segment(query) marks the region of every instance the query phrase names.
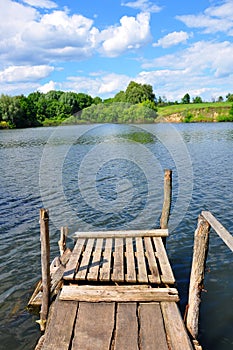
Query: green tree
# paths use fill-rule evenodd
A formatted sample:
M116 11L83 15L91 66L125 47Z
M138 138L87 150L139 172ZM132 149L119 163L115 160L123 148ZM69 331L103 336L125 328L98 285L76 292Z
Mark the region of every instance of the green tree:
M233 94L229 93L226 95L227 101L228 102L233 102Z
M187 93L186 93L181 100L181 103L184 104L189 104L190 102L190 95Z
M196 103L194 104L198 103L202 103L203 102L201 97L199 96L195 96L197 97L193 98L193 103Z
M125 101L133 104L137 104L147 100L152 101L156 100L155 99L155 95L154 95L152 86L147 84L142 84L131 81L127 87L126 91L125 92Z

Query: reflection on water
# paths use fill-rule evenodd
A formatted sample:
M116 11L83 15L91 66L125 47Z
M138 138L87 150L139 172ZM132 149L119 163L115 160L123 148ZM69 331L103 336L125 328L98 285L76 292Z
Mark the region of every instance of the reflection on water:
M193 236L197 221L197 217L201 210L210 210L233 233L233 197L231 191L233 183L232 169L233 123L221 124L196 124L132 126L125 125L69 126L58 128L42 128L4 131L0 131L0 157L1 165L0 186L1 200L0 233L1 237L0 254L0 349L32 349L39 335L39 330L35 322L38 316L28 314L25 308L34 285L40 277L40 251L38 213L41 207L48 204L51 218L51 254L53 258L58 252L59 225L68 223L71 233L80 227L89 228L123 228L154 227L158 226L162 203L163 169L170 167L173 171L173 197L171 225L173 229L167 243L168 252L173 266L181 297L181 308L183 312L187 299L187 292L192 252ZM211 232L210 244L205 281L205 290L201 307L200 340L204 349L227 350L231 349L233 344L232 328L233 318L232 308L233 298L232 266L233 254L221 241L214 232ZM191 191L191 201L187 210L182 205L186 198L185 186ZM178 216L182 217L182 221L172 226ZM181 134L182 142L177 138L176 133Z

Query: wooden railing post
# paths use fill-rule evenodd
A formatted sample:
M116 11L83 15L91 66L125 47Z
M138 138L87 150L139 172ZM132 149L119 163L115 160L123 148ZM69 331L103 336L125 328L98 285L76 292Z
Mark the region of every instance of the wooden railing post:
M204 273L206 261L208 251L209 237L210 224L200 215L198 219L198 223L197 228L194 235L194 239L193 256L191 272L190 281L189 292L189 296L187 310L186 325L188 330L193 338L196 339L198 335L199 306L201 301L200 295L203 288Z
M171 205L172 191L172 170L167 169L165 170L164 179L164 199L161 217L160 220L160 226L162 229L166 229L168 228L168 224L170 212Z
M66 238L68 234L68 227L61 227L60 234L60 241L59 239L58 244L60 252L60 256L62 256L66 249Z
M49 232L49 215L48 210L44 209L40 209L40 228L41 250L41 258L42 280L42 303L40 315L40 320L39 322L41 331L44 331L48 313L50 297L50 255Z

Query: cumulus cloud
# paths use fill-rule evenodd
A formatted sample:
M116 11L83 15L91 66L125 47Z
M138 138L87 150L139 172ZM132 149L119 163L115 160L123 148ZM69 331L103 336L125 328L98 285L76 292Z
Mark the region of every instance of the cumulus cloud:
M171 68L169 69L189 70L196 73L195 75L203 73L204 74L207 70L216 76L229 74L233 74L233 66L229 63L232 62L233 50L233 43L228 41L220 42L216 42L200 41L195 43L188 48L182 51L181 50L177 56L177 53L168 55L162 56L153 60L145 62L143 65L144 68L162 67Z
M221 5L216 6L212 6L208 8L202 13L195 15L184 15L176 16L177 19L181 21L186 25L191 28L203 28L205 33L209 33L224 32L232 36L233 27L233 23L232 19L233 13L233 4L232 0L228 0Z
M15 82L24 82L33 80L34 81L47 77L54 69L54 67L43 65L39 65L41 66L11 66L7 68L2 71L0 71L0 82L8 83Z
M33 7L42 8L50 9L58 7L57 6L57 5L54 1L46 0L23 0L23 2Z
M147 0L136 0L138 1L126 2L122 2L122 4L120 5L136 9L138 9L143 12L148 12L153 13L151 12L157 13L155 12L160 12L162 8L159 6Z
M51 9L48 13L40 13L37 8L31 7L9 0L2 0L0 3L0 29L1 33L0 44L0 58L2 65L20 65L31 64L40 65L56 61L69 61L73 60L77 61L86 59L101 51L105 56L114 57L132 49L134 50L139 48L146 44L150 39L150 15L147 13L141 13L134 17L123 16L118 25L108 27L101 31L95 27L93 19L88 18L80 14L76 14L70 15L66 8L64 11ZM24 0L29 4L37 6L52 7L53 2L45 0Z
M177 32L177 31L170 33L158 40L158 42L153 44L154 47L159 46L164 47L162 48L167 48L172 46L177 45L181 43L186 43L190 36L187 32L181 31Z
M194 93L198 89L205 89L205 94L210 93L210 91L220 91L219 94L223 94L221 90L223 86L230 91L232 82L233 72L232 60L233 52L233 43L228 41L220 42L199 41L193 44L185 50L182 50L177 53L161 56L153 60L145 61L142 66L145 70L141 73L140 78L146 78L149 84L156 80L156 89L164 92L168 97L176 99L179 96L186 92Z
M112 96L121 90L125 90L128 84L132 78L126 75L122 74L111 73L100 71L102 72L92 72L87 76L83 76L79 75L75 76L70 76L64 84L64 88L67 90L82 91L93 96L99 96L107 97Z
M37 88L37 90L43 93L46 93L52 90L56 90L58 84L51 80L49 82Z
M147 43L151 40L150 27L150 15L147 13L141 13L134 17L123 16L120 21L120 26L112 27L102 31L100 34L101 41L103 41L102 48L102 52L107 56L111 57L115 57L126 51L133 49L137 49L141 47Z

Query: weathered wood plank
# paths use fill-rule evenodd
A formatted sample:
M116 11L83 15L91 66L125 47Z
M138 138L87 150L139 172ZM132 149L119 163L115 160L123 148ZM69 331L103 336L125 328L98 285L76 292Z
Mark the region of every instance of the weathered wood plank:
M208 250L209 234L210 226L208 222L200 214L198 221L197 229L195 230L194 239L193 255L191 272L189 290L188 307L186 324L189 331L195 340L198 335L198 326L199 310L199 306L201 301L200 297L203 285L205 267L207 256Z
M80 264L78 270L75 275L75 280L85 280L88 270L92 253L95 240L93 239L88 239L87 244L83 253L82 259Z
M74 337L71 350L109 350L110 348L114 326L115 308L115 303L101 303L97 304L87 303L80 303L78 311L77 319L74 332Z
M137 303L118 303L117 306L116 320L116 324L115 343L114 350L120 350L124 349L131 350L138 350L138 331L137 308Z
M113 241L111 238L107 238L105 244L105 248L103 254L102 266L100 270L100 274L99 277L100 281L101 281L105 282L110 280L111 270L111 265L112 251L112 247Z
M201 215L208 221L211 226L221 238L228 247L233 251L233 237L219 221L213 216L211 212L207 211L202 211Z
M169 284L173 284L175 283L175 279L173 274L172 269L170 265L164 245L161 238L159 237L158 237L153 238L153 239L155 246L156 251L156 255L159 261L162 274L161 276L160 276L163 283Z
M73 280L74 278L74 276L78 268L81 255L84 248L85 242L87 240L83 239L78 239L76 243L72 253L69 261L66 267L63 277L66 280Z
M168 229L164 228L166 229L160 229L140 230L136 230L116 231L102 231L82 232L75 232L73 236L74 239L81 238L120 238L125 237L123 238L130 237L148 237L146 236L155 237L167 237L168 235Z
M165 170L164 179L164 199L162 213L160 221L160 227L163 229L167 228L169 219L171 205L172 191L172 171L168 169Z
M77 311L78 303L71 301L62 301L57 299L55 303L52 316L48 326L46 329L44 342L41 350L52 350L56 349L63 350L68 350L70 345L72 333Z
M126 277L125 277L127 282L136 283L136 275L135 264L135 260L133 244L133 239L131 238L126 238L126 250L125 254L126 258Z
M61 293L59 297L62 300L70 300L92 302L110 302L114 301L119 302L138 302L161 301L179 301L178 293L175 288L138 288L136 285L134 288L130 288L127 286L86 286L70 285L68 286L63 286Z
M148 281L147 271L146 266L144 252L143 242L141 237L136 237L136 252L137 262L138 272L137 279L139 283L147 283Z
M169 349L167 344L164 326L162 314L159 303L149 303L145 304L140 302L139 307L139 312L140 332L139 336L140 342L140 349L143 350L159 349L160 350L167 350ZM181 346L180 350L183 349L187 349Z
M103 239L97 239L96 245L95 248L93 255L93 259L91 265L89 269L89 272L87 276L87 280L92 281L97 281L100 267L101 255L102 253Z
M164 320L168 343L171 349L174 350L178 350L182 349L189 350L193 350L193 347L191 343L179 311L177 304L174 302L161 302L161 308Z
M49 230L49 215L48 210L44 209L40 209L40 228L41 250L41 260L42 282L42 286L43 290L42 297L42 301L40 315L40 327L41 331L45 331L45 325L47 318L49 308L50 292L50 280L51 282L50 273L50 253Z
M161 282L160 278L157 264L156 260L155 255L150 237L145 237L144 240L146 250L146 254L148 262L149 267L151 272L151 275L148 276L151 283L155 283L160 284Z
M123 238L115 238L114 258L113 268L113 272L111 277L112 281L117 282L124 282L124 250L123 252L124 243Z

